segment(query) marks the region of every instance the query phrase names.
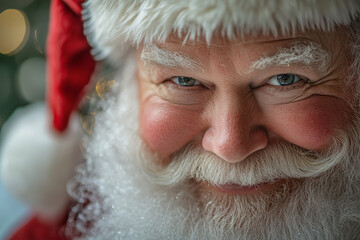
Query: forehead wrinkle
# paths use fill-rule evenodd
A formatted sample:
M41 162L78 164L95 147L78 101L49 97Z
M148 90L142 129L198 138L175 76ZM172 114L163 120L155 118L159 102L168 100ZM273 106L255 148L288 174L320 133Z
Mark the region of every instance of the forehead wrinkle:
M330 52L325 50L318 44L311 41L306 42L298 42L288 47L278 49L273 55L263 57L256 61L251 64L250 71L251 72L255 70L261 70L273 66L288 66L291 64L304 64L310 66L315 69L321 72L326 72L330 65L331 56Z
M145 46L142 51L141 55L141 59L145 62L154 64L170 68L180 68L192 70L199 70L203 71L201 64L192 58L188 56L178 52L172 51L166 49L160 48L155 45L151 45L149 46Z

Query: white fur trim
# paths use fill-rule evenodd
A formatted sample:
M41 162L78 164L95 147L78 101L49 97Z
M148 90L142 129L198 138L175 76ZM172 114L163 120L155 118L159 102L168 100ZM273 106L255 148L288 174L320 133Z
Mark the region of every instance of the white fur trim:
M62 135L56 133L51 130L50 123L46 109L44 104L34 104L27 107L17 110L3 128L2 145L0 159L1 175L1 179L6 189L16 197L26 203L42 217L49 219L55 219L62 215L69 202L69 198L66 192L66 184L69 178L72 176L75 165L78 164L77 158L80 137L79 128L76 123L77 121L73 119L67 132Z
M180 0L87 0L84 5L85 32L94 48L94 53L99 59L113 55L122 55L117 51L124 48L124 44L138 44L142 42L149 43L155 41L164 41L173 31L190 39L194 39L198 36L205 36L208 42L215 32L220 29L221 34L231 39L238 35L259 33L268 34L288 33L296 30L315 29L329 29L338 24L348 24L360 11L360 0L355 0Z

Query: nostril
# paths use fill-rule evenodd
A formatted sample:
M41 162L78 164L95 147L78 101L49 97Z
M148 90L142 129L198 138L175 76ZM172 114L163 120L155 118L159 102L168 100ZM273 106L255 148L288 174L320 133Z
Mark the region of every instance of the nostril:
M214 152L213 150L214 148L214 130L211 128L209 128L204 134L202 141L202 145L204 149L204 150L215 153Z
M241 141L235 141L231 142L224 142L217 144L215 151L217 155L218 155L223 159L228 162L229 162L233 163L242 161L248 157L253 151L250 150L251 146L250 148L249 142Z
M242 161L255 152L264 148L267 146L268 138L267 134L265 129L261 128L257 128L253 130L242 134L234 132L230 134L229 133L225 134L218 131L218 132L213 129L209 129L204 135L202 143L204 149L215 154L224 160L233 163Z

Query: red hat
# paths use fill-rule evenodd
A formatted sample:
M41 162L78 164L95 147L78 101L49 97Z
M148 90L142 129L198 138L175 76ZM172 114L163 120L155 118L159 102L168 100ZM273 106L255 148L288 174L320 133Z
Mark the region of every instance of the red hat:
M83 25L81 14L83 0L53 0L51 4L50 17L50 24L47 50L48 72L48 93L47 97L53 116L53 125L56 130L63 131L66 129L71 114L77 107L84 93L84 87L88 84L95 67L95 62L90 52L91 49L84 34Z

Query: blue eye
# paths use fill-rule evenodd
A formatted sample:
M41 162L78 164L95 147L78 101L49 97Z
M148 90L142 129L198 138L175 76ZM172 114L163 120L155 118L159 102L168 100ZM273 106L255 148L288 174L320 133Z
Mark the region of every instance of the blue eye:
M270 78L268 82L269 85L278 86L284 86L291 85L303 79L300 76L292 74L278 74L280 75L276 75Z
M176 77L172 77L171 80L171 81L179 85L187 87L191 86L200 85L201 83L197 80L193 78L187 77L180 76Z

